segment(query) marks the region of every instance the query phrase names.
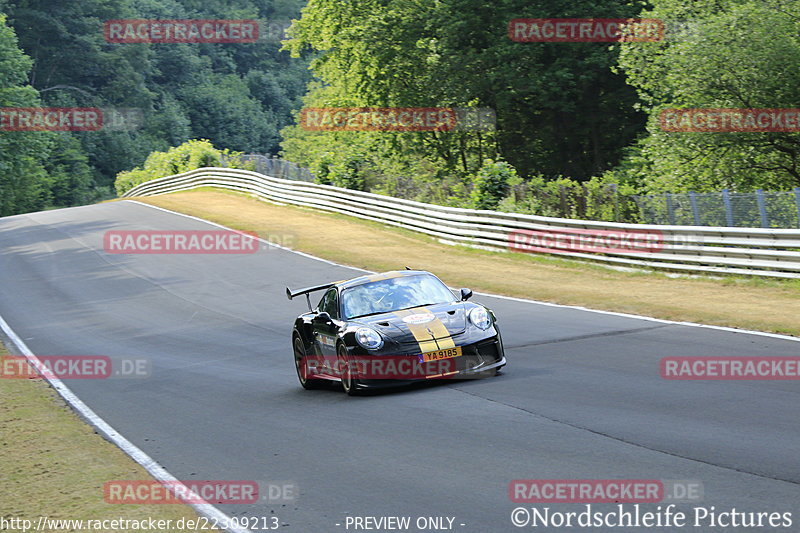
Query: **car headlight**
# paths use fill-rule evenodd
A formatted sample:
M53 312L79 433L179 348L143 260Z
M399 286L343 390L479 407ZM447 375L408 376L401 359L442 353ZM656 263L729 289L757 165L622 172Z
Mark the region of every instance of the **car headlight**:
M485 307L474 307L469 313L469 318L472 323L477 327L482 330L488 329L491 325L491 319L489 314Z
M384 343L383 339L379 333L371 328L365 327L361 327L356 330L355 335L356 341L363 347L367 349L373 350L381 348Z

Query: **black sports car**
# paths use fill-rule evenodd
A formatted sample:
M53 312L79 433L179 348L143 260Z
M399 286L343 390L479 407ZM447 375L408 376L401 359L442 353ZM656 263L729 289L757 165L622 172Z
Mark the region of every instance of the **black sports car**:
M317 388L333 381L341 382L345 392L352 395L366 389L399 385L429 379L492 377L506 364L501 336L493 312L482 305L466 301L473 295L470 289L461 289L459 299L434 275L426 271L406 270L388 272L314 286L294 291L286 287L288 299L301 295L306 295L309 311L296 318L292 335L293 353L299 381L305 389ZM312 309L309 292L325 291L316 308Z

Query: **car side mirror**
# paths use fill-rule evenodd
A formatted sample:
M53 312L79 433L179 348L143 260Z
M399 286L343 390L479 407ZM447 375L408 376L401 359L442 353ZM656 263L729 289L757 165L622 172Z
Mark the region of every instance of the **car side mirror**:
M316 322L326 323L330 323L332 321L331 317L328 312L322 311L317 314L313 319Z
M465 301L469 299L473 295L473 291L471 289L467 288L462 288L461 287L460 292L461 301Z

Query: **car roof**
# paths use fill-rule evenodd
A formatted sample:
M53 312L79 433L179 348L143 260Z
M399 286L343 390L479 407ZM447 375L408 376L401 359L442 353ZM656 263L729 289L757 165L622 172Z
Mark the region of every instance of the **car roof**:
M366 275L346 280L336 282L333 284L341 290L364 284L391 278L420 275L432 275L430 272L421 270L404 270L400 271L389 271L381 273Z

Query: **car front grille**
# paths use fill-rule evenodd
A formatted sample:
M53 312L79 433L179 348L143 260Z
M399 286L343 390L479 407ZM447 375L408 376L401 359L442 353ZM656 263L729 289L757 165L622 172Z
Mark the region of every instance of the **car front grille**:
M495 338L487 341L483 341L472 345L462 347L463 354L459 363L459 370L467 370L478 369L479 367L488 365L498 361L501 359L499 352L498 342Z

